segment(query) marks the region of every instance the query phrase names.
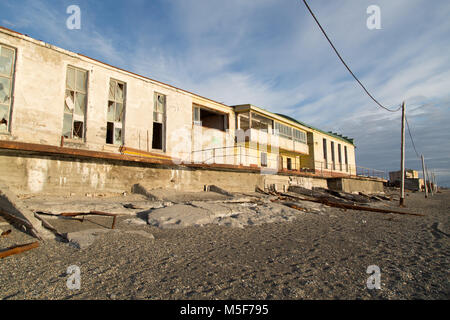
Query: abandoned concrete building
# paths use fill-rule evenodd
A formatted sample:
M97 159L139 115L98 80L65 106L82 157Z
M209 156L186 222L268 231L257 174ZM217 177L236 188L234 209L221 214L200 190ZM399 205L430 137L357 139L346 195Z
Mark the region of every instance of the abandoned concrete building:
M198 190L210 183L220 185L231 190L248 190L269 185L299 183L307 187L318 186L327 187L327 180L337 178L370 181L356 176L355 147L353 140L337 134L323 131L281 114L276 114L250 104L229 106L172 86L45 43L0 26L0 172L15 189L25 192L38 192L102 190L117 191L129 189L130 184L145 181L156 188L174 188Z

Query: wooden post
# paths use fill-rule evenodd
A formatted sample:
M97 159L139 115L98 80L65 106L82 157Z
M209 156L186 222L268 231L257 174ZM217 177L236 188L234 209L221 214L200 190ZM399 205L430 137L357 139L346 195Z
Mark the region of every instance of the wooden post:
M403 101L402 106L402 113L401 134L401 184L400 197L400 201L399 205L404 207L405 190L404 186L405 182L405 104Z
M427 179L430 183L430 192L432 197L434 194L433 188L433 184L430 178L430 176L428 171L426 168Z
M425 166L424 159L423 155L421 155L422 163L423 176L425 192L425 198L428 198L428 192L427 181L425 171Z

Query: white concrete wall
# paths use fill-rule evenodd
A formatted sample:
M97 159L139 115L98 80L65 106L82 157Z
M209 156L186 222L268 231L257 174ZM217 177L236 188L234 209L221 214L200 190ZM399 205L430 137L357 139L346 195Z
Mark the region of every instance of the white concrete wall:
M87 108L85 124L86 130L84 141L65 140L65 146L92 150L117 152L119 146L106 145L106 132L109 83L111 78L126 83L124 128L123 133L125 146L147 151L147 143L150 151L159 152L152 149L154 93L156 92L166 95L166 125L165 136L166 154L189 161L192 149L192 107L194 101L206 106L229 114L230 128L228 134L203 130L202 149L217 146L217 135L220 135L218 145L224 146L233 143L229 136L234 136L234 119L232 108L153 80L127 72L24 36L0 29L0 43L16 49L17 53L14 83L11 127L9 134L0 134L0 139L59 146L61 142L67 66L73 66L88 71L88 87Z

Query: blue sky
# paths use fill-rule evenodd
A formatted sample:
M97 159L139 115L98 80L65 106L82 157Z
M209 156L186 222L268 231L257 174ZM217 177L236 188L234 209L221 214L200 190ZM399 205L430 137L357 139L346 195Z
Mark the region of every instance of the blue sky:
M230 105L250 103L277 113L283 113L327 131L334 131L355 138L358 165L384 170L398 170L400 163L400 113L389 113L376 106L351 77L336 56L300 0L164 0L92 1L2 0L0 4L0 25L55 45L196 93ZM309 0L310 6L343 57L365 85L382 104L394 107L406 100L408 119L418 152L424 154L429 168L434 170L440 184L450 186L450 11L450 2L446 0L385 0ZM66 29L66 8L74 3L81 8L81 30ZM381 30L369 30L365 24L369 15L365 12L369 5L378 5L381 10ZM416 169L421 168L407 134L406 167Z

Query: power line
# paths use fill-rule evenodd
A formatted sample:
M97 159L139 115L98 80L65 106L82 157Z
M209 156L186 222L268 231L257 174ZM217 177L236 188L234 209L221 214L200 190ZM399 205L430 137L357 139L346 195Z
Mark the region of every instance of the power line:
M384 106L377 101L369 92L361 82L355 75L348 66L343 59L337 50L324 30L312 11L306 1L307 0L303 0L304 3L310 13L314 19L324 35L339 58L344 65L353 77L359 84L370 98L380 107L390 112L396 112L400 110L401 108L401 104L398 109L394 110L392 110Z
M409 134L414 150L416 154L419 159L421 158L419 154L416 149L414 141L411 133L410 128L406 115L405 114L405 118Z

